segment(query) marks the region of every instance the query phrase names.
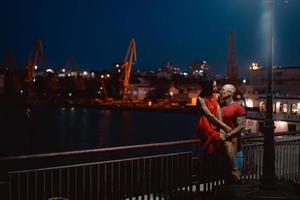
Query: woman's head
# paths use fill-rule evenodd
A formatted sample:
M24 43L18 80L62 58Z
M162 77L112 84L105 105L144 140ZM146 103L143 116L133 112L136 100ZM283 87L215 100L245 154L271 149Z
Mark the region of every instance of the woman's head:
M200 96L202 97L206 97L210 96L215 92L217 91L217 87L215 78L213 76L209 75L205 75L200 78L200 82L199 82L201 87L201 91Z

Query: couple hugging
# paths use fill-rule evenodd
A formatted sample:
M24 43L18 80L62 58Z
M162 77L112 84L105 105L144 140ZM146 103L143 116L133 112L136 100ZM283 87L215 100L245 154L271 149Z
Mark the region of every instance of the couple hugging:
M246 112L243 106L239 103L234 101L234 96L236 92L235 86L228 84L223 86L219 95L217 92L217 87L215 79L212 76L206 75L201 78L200 84L202 89L198 99L198 106L200 110L200 116L196 128L196 138L200 139L204 150L209 154L211 154L220 150L224 150L225 154L228 159L231 173L231 178L233 182L240 183L240 173L237 166L236 157L238 151L241 146L241 133L245 127Z

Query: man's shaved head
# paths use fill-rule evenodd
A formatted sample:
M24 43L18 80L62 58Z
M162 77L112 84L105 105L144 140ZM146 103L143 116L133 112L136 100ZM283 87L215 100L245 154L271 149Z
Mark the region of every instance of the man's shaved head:
M231 84L226 84L222 87L221 94L221 98L224 99L229 99L231 98L232 100L234 93L235 95L236 90L235 86Z
M236 91L236 89L234 85L230 84L226 84L222 87L225 89L233 93L233 95Z

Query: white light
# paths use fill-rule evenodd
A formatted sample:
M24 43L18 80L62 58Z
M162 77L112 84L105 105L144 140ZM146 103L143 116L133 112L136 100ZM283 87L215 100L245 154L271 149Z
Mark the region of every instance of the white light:
M72 94L71 91L70 93L69 91L68 96L70 96L71 98Z
M62 71L64 74L66 70L63 68Z
M46 72L50 73L54 73L54 71L53 70L49 68L50 69L46 69Z
M36 82L36 80L37 79L33 78L33 82Z
M100 87L100 90L104 89L102 88L104 87Z
M249 99L245 99L246 107L253 108L253 106L254 104L252 99L248 98Z
M119 74L121 71L119 68L118 70Z
M72 75L70 74L66 75L69 77Z
M246 79L243 79L243 83L245 84L246 83Z
M91 74L93 78L95 75L95 73L93 72Z
M20 90L20 94L23 94L24 91L22 90Z
M106 74L106 77L109 78L110 76L110 74Z
M104 77L104 75L101 75L102 80Z
M276 112L279 112L280 110L280 102L278 102L280 101L276 102Z
M184 72L183 75L186 76L189 74L186 72Z
M170 92L170 96L173 96L173 92Z
M36 71L38 68L38 66L36 64L34 68Z
M86 71L84 71L83 74L85 76L89 73Z
M119 64L116 64L117 69L119 66Z

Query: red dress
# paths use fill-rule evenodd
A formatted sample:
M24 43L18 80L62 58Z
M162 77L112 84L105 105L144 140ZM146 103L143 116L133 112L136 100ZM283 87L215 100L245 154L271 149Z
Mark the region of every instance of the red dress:
M216 129L217 129L215 125L210 122L203 112L201 110L201 114L196 127L196 138L200 138L201 141L203 145L203 150L204 148L207 152L212 153L216 150L221 143L221 141L219 133ZM214 94L210 97L204 97L203 99L205 102L212 115L216 117L218 116L218 104L217 99L215 94Z

